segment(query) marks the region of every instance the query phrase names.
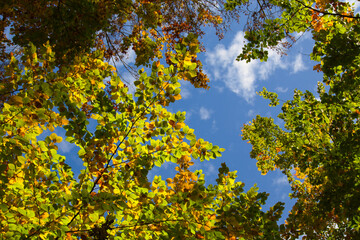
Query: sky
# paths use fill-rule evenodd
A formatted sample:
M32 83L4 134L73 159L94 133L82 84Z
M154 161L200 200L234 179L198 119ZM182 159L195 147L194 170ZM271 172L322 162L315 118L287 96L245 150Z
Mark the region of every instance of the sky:
M210 80L210 90L195 89L189 82L181 81L181 92L182 98L169 106L171 112L186 111L186 123L195 130L195 135L220 147L225 149L222 157L208 161L201 162L197 159L191 169L196 170L201 169L205 175L206 184L216 184L215 180L221 163L225 162L231 171L237 171L237 180L245 183L245 191L257 184L260 192L266 192L270 194L264 210L271 208L277 201L285 202L284 216L279 223L283 223L294 202L289 199L290 188L286 178L280 171L271 172L264 176L259 172L256 166L256 160L250 158L251 145L241 138L241 129L244 124L248 123L257 115L273 117L276 123L282 124L277 117L280 108L270 108L267 101L258 96L256 92L261 91L264 86L270 91L278 92L280 99L285 100L291 99L294 89L307 90L316 93L317 82L322 80L322 75L311 69L315 63L309 60L313 42L310 34L303 34L295 44L287 52L287 56L281 56L273 50L269 52L268 62L253 61L249 63L235 61L244 44L244 38L243 25L232 24L231 28L220 41L211 28L206 32L206 36L201 40L204 44L206 52L200 54L199 58L203 63L204 69ZM63 129L57 128L55 132L64 139L59 145L59 153L66 156L66 161L73 169L76 175L83 169L82 163L77 156L78 147L65 141L65 133ZM174 163L167 162L160 168L154 168L148 175L149 182L157 175L161 175L163 179L175 176ZM127 58L128 63L134 62L136 56L131 52ZM129 80L125 70L121 76ZM43 137L49 133L43 133Z
M322 80L322 75L312 69L316 63L310 60L313 44L310 33L298 34L298 41L282 56L270 49L268 62L253 61L249 63L236 61L236 58L240 53L245 41L242 25L232 24L231 28L221 41L210 28L204 38L199 40L204 43L206 52L200 54L199 57L210 80L210 90L195 89L189 82L181 81L181 91L182 99L168 106L171 112L186 111L186 123L195 130L195 135L220 147L225 149L223 156L214 160L201 162L196 159L192 170L202 169L205 174L206 184L216 184L215 180L221 163L225 162L231 171L237 171L237 180L245 183L245 191L257 184L260 192L271 193L264 209L266 210L279 201L284 202L286 207L281 222L282 224L295 201L289 199L290 188L286 177L279 171L271 172L264 176L258 171L255 160L250 158L251 145L241 138L241 129L243 125L250 122L257 115L266 116L274 118L276 123L283 123L277 117L280 108L269 108L269 102L256 94L265 87L270 91L278 93L280 99L285 101L291 99L295 89L312 91L316 96L317 82ZM160 168L153 169L148 176L150 181L155 175L162 175L162 180L175 175L175 164L167 162ZM134 55L130 54L128 60L130 62L134 61Z
M186 123L195 130L195 135L225 149L223 156L214 160L201 162L197 159L192 169L202 169L205 174L206 184L214 184L217 177L217 170L224 161L231 171L237 171L238 176L237 180L245 183L245 191L257 183L260 192L270 193L265 210L279 201L284 202L286 207L280 223L283 223L294 202L289 198L290 188L286 178L280 171L271 172L264 176L258 170L256 166L256 160L250 158L251 145L241 138L241 127L250 121L258 115L271 117L275 119L275 123L282 124L281 120L277 116L281 107L268 107L269 102L256 94L264 87L277 93L280 99L285 101L291 99L295 89L312 91L316 96L317 83L322 80L322 74L314 71L313 67L316 63L310 60L313 44L310 33L298 34L298 41L287 51L287 55L282 56L270 49L268 62L253 61L249 63L235 61L244 44L243 25L234 23L221 41L210 28L202 40L207 51L199 55L203 63L205 71L208 75L210 80L210 90L196 89L189 83L181 81L182 86L181 91L182 99L169 106L171 112L186 111ZM76 151L72 145L63 140L59 147L60 153L67 155L68 161L74 159L71 165L76 168L82 168L82 163L75 159ZM148 177L150 181L156 175L163 175L163 180L175 173L172 163L165 163L161 169L157 168L151 171ZM130 54L128 62L134 61L134 55ZM65 132L58 132L61 136Z
M217 177L217 170L224 161L231 171L237 171L237 180L245 183L245 191L257 183L259 191L270 193L265 210L279 201L285 202L284 216L280 223L283 223L286 215L290 211L294 201L289 198L290 188L286 177L279 171L271 172L264 176L257 169L256 160L250 158L251 145L241 138L241 129L244 124L248 123L258 115L275 118L275 123L282 124L281 120L277 116L281 107L269 107L269 102L257 94L265 86L267 90L276 92L282 100L286 101L292 98L295 89L312 91L316 96L317 83L322 80L322 75L312 69L316 63L310 60L313 44L310 34L305 33L299 39L287 52L287 56L282 56L270 49L268 62L253 61L249 63L241 62L235 60L241 51L245 41L242 25L232 25L231 30L226 33L224 38L220 42L215 35L206 38L204 43L207 51L200 56L210 80L210 90L195 89L187 82L182 84L182 94L183 98L172 106L173 111L185 111L187 115L186 123L195 130L195 134L198 138L202 138L225 149L222 157L208 162L197 162L193 167L204 171L207 183L214 184Z

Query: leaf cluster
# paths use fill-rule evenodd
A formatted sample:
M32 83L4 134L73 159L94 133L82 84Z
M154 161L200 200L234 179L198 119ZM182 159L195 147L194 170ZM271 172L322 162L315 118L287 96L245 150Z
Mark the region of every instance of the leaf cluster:
M273 1L274 5L281 8L281 15L273 19L265 19L260 29L253 35L250 31L247 36L249 43L239 58L243 59L260 58L253 52L249 52L253 48L258 49L261 44L268 47L275 46L289 33L311 32L315 44L310 58L319 63L313 67L319 72L323 72L323 83L318 83L318 97L309 91L303 92L294 89L294 99L282 102L281 113L277 116L284 122L284 126L277 125L272 118L258 116L249 124L244 125L242 137L253 145L251 157L256 159L260 171L265 174L270 170L280 169L287 177L292 189L291 196L296 202L285 224L282 228L282 236L287 239L294 239L304 235L304 239L349 239L356 238L359 233L359 216L360 206L358 201L359 171L359 101L359 27L360 15L354 13L348 2L332 1L296 1ZM259 94L270 101L270 106L275 106L279 104L278 95L264 90ZM274 36L268 32L272 29L268 25L278 22L282 33L276 34L277 39L273 44L267 40ZM249 36L256 36L254 41Z
M201 49L199 38L203 24L210 23L221 30L221 15L230 16L212 1L145 1L120 1L108 0L102 1L74 0L52 1L48 0L36 1L19 0L0 4L3 33L8 29L13 36L10 40L3 34L1 40L3 50L0 57L4 65L1 73L0 92L0 238L9 239L234 239L279 239L279 231L276 221L280 218L283 208L280 202L268 211L261 210L261 206L265 204L267 193L259 193L256 187L244 192L242 183L235 181L236 173L229 170L224 163L220 169L216 185L206 185L203 172L190 169L197 161L211 160L221 156L223 149L195 136L193 129L186 125L184 112L171 113L167 107L173 102L181 99L180 80L190 81L195 87L208 88L208 80L197 57ZM122 61L132 48L136 56L135 67L146 67L137 70L134 91L130 90L126 82L108 61L112 59ZM152 180L147 177L154 167L161 167L167 162L174 163L176 175L163 181L159 175ZM8 46L16 46L18 52L11 51ZM67 146L71 146L71 152L66 153Z

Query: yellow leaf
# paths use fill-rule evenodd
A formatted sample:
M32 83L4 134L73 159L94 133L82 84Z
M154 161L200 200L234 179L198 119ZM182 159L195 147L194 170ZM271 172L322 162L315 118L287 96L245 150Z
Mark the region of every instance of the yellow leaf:
M9 102L15 104L19 105L23 103L23 98L16 95L15 95L11 97Z
M7 103L2 104L4 105L4 109L8 109L12 106Z
M50 140L56 140L57 136L57 134L55 133L53 133L49 136Z
M180 94L176 94L178 95L174 95L174 99L176 100L180 100L182 98Z
M49 125L48 128L52 133L54 130L54 126L53 125Z
M177 124L173 127L177 130L178 130L185 126L185 123L179 122L180 123L175 123Z
M127 147L125 150L125 152L129 153L133 153L133 149L131 147Z
M61 121L62 125L68 125L69 121L67 119L63 118Z
M51 47L47 46L49 47L46 47L46 53L49 54L53 51L52 50Z
M112 144L110 150L110 152L114 152L116 150L117 146L116 144Z
M184 61L184 65L187 66L188 66L192 65L192 61L191 63L192 58L188 56L186 57L185 57Z
M345 17L347 18L345 18L348 23L354 20L352 19L354 18Z
M101 116L98 114L92 114L91 117L92 119L96 120Z
M41 219L47 219L49 215L47 212L45 212L41 215Z
M98 85L98 87L104 89L105 88L105 84L103 82L99 82Z
M69 190L67 186L64 186L65 193L68 195L71 195L71 191Z
M62 142L63 138L59 136L58 136L55 141L55 142L59 143Z

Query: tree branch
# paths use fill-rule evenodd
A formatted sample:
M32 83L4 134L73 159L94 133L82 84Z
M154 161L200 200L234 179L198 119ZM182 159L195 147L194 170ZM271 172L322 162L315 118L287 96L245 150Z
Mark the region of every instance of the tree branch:
M325 15L337 16L340 17L345 18L360 19L360 16L344 15L345 14L335 13L325 12L315 8L309 6L298 0L295 1L297 2L303 6L303 7L311 10L322 14Z

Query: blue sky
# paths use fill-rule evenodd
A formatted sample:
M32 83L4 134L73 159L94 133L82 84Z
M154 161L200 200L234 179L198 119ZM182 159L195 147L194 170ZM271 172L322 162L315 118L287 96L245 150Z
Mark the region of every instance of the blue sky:
M241 139L241 127L253 119L256 115L267 116L275 118L279 112L279 108L269 108L268 103L255 93L264 87L279 94L279 98L285 100L291 99L294 88L316 92L317 82L322 80L322 75L312 70L314 63L309 60L313 42L310 34L305 34L287 52L287 56L282 56L271 50L267 62L254 61L249 63L235 61L244 43L242 25L233 25L221 41L212 31L208 31L202 40L207 51L199 55L203 63L204 68L210 79L210 90L196 89L188 82L181 81L182 87L182 99L169 106L171 112L186 111L186 123L195 130L195 134L198 138L202 138L225 149L222 157L214 160L201 162L197 159L192 169L202 169L205 174L206 184L215 184L218 170L222 162L226 163L231 171L237 171L238 176L237 180L245 183L245 191L257 183L260 192L264 191L270 193L265 209L279 201L286 202L286 207L281 224L293 204L288 197L290 190L286 177L279 172L271 172L265 176L261 175L256 166L256 161L250 158L251 145ZM59 143L59 153L66 156L66 160L73 168L76 175L83 169L82 163L77 155L78 147L65 141L65 130L57 128L56 133L64 138L63 142ZM156 168L151 171L148 177L150 182L155 175L162 175L163 180L174 175L174 164L167 162L160 168ZM131 77L128 72L122 71L120 76L131 82ZM134 63L134 53L130 53L127 59L128 63ZM281 124L280 120L274 121Z
M251 188L256 183L260 190L270 193L267 208L279 201L286 202L285 216L293 205L288 196L290 189L286 177L277 171L272 172L265 176L261 175L256 166L256 160L250 158L251 145L241 139L241 127L250 121L257 115L273 117L277 123L282 124L277 117L280 108L272 108L268 107L269 102L256 94L264 87L279 94L279 98L283 100L291 99L294 89L307 90L316 93L317 82L322 80L322 75L312 70L314 62L310 61L310 54L312 50L313 42L310 34L304 34L287 52L287 56L281 56L274 51L269 51L269 58L267 62L254 61L250 63L240 62L235 60L241 50L245 40L242 26L233 25L231 31L227 32L224 39L219 42L215 35L206 38L205 45L207 52L201 55L205 70L209 76L211 84L210 90L195 89L188 83L183 83L183 99L172 106L174 111L187 111L187 124L195 130L195 135L226 149L222 157L212 161L195 164L194 168L200 168L204 170L207 183L213 183L217 176L217 170L222 162L226 163L231 171L237 170L238 180L245 183L245 189Z
M217 170L222 162L226 163L231 171L238 171L238 181L245 182L245 189L249 189L256 183L260 190L270 193L267 203L266 209L279 201L286 202L286 207L281 222L282 224L293 203L288 196L290 189L286 177L277 171L269 173L265 176L261 175L256 166L256 161L250 158L251 145L241 139L241 127L250 121L257 115L273 117L276 123L282 124L277 117L280 108L270 108L267 101L255 93L259 91L264 87L279 94L279 98L286 101L292 98L294 89L308 90L316 94L317 83L322 80L322 74L312 70L316 63L309 60L313 45L311 34L307 33L298 36L298 41L286 52L287 56L281 56L274 51L270 50L268 62L255 61L248 63L235 61L244 43L243 25L233 24L220 42L213 31L209 30L202 40L207 51L199 56L210 79L210 90L196 89L189 83L182 81L182 99L173 104L168 108L173 112L186 111L186 123L195 130L196 136L226 149L222 157L214 160L202 162L197 161L192 169L203 169L208 184L214 183L217 176ZM63 140L59 147L61 153L66 154L68 162L75 168L82 168L82 163L78 160L75 147ZM149 175L150 180L156 175L162 175L164 179L174 173L172 163L165 163L161 169L155 168ZM134 54L130 53L128 60L129 64L134 61ZM123 77L129 79L128 73L124 72Z
M313 44L310 33L299 35L299 39L287 52L287 56L282 56L270 49L268 62L254 61L250 63L240 62L235 60L241 51L244 41L243 26L233 24L231 30L226 33L224 38L220 41L213 31L209 30L203 40L206 51L199 56L210 79L210 90L196 89L188 82L182 81L181 99L168 107L171 112L186 111L186 123L195 130L195 135L221 147L226 149L221 158L205 162L196 161L193 170L202 169L205 174L206 184L214 184L217 177L217 170L224 161L232 171L237 171L239 181L245 182L245 190L257 183L260 193L264 191L270 193L267 203L266 209L279 201L286 202L286 207L282 221L282 224L293 203L289 198L290 188L286 177L279 171L271 172L265 176L261 175L256 166L256 161L250 158L251 145L241 139L241 127L250 121L257 115L273 117L277 123L282 124L277 117L280 108L272 108L268 107L269 102L256 94L264 87L279 94L279 98L285 101L292 98L294 89L307 90L316 93L317 82L322 80L322 75L312 70L314 62L310 61L310 55ZM150 180L156 175L161 175L165 179L175 174L173 163L165 163L162 167L153 169L148 176ZM134 54L129 53L128 62L134 62ZM123 77L130 79L124 71Z

